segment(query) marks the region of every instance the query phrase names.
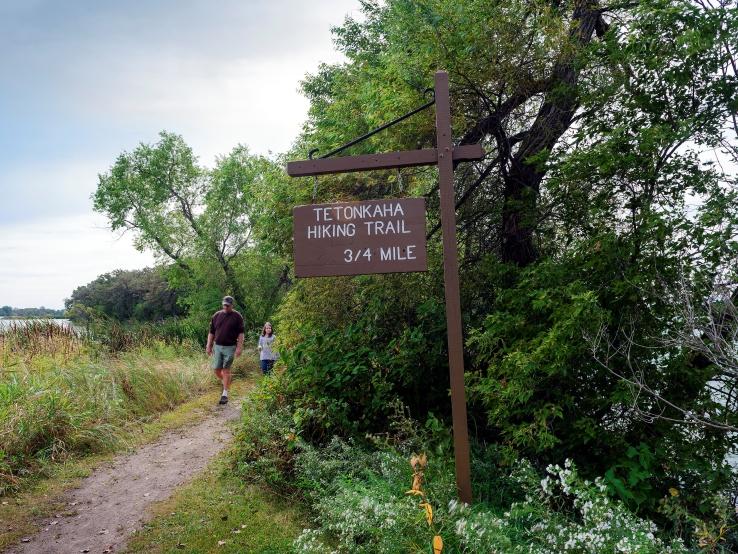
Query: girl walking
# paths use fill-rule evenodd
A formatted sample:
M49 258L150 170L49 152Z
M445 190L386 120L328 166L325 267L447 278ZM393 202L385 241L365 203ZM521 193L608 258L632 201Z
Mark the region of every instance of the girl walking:
M259 338L258 347L260 354L260 361L262 373L265 375L269 375L271 371L278 354L271 349L275 338L272 327L271 322L266 322Z

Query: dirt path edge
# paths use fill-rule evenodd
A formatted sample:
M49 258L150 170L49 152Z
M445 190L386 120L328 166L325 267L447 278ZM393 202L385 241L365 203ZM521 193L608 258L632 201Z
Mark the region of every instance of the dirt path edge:
M41 522L41 530L35 535L5 550L5 554L31 554L42 553L67 554L84 552L109 554L123 550L129 537L153 516L148 507L155 503L169 498L178 487L190 481L205 468L208 462L230 444L232 437L231 423L239 417L240 403L231 402L225 406L214 408L212 414L197 424L168 432L154 442L144 445L132 453L120 456L100 466L76 488L65 493L65 511Z

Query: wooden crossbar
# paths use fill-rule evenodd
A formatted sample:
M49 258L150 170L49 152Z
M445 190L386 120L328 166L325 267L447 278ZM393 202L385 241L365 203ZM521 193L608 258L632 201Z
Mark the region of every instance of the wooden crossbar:
M422 149L417 150L353 156L295 161L287 163L287 173L292 177L319 175L335 173L351 172L431 165L436 165L438 161L438 149ZM484 154L481 144L453 147L453 162L478 160L483 158Z

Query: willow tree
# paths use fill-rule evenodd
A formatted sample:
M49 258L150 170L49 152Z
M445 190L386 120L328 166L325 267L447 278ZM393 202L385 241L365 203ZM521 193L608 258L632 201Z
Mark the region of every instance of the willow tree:
M132 151L120 154L108 172L100 175L97 189L93 197L95 209L107 216L113 230L133 231L138 249L148 249L164 262L173 262L196 296L198 288L218 286L223 293L231 293L251 324L257 316L254 307L264 302L259 294L276 302L273 264L264 264L249 258L254 253L253 220L258 212L259 182L273 164L269 160L251 155L245 147L236 147L229 155L218 158L213 169L200 167L191 149L179 135L163 132L155 144L141 144ZM250 272L252 279L244 276Z

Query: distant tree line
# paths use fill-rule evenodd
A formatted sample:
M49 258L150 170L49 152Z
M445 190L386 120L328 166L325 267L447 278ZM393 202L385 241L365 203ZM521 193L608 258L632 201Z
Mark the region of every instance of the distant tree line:
M16 308L6 305L1 307L0 308L0 317L24 317L59 318L64 317L65 311L62 309L56 309L46 308L43 306L36 308Z
M118 270L101 275L91 282L75 289L70 297L65 302L68 317L79 320L102 315L121 321L159 321L170 317L183 315L184 311L178 304L179 291L170 287L160 269L147 268L140 270Z

